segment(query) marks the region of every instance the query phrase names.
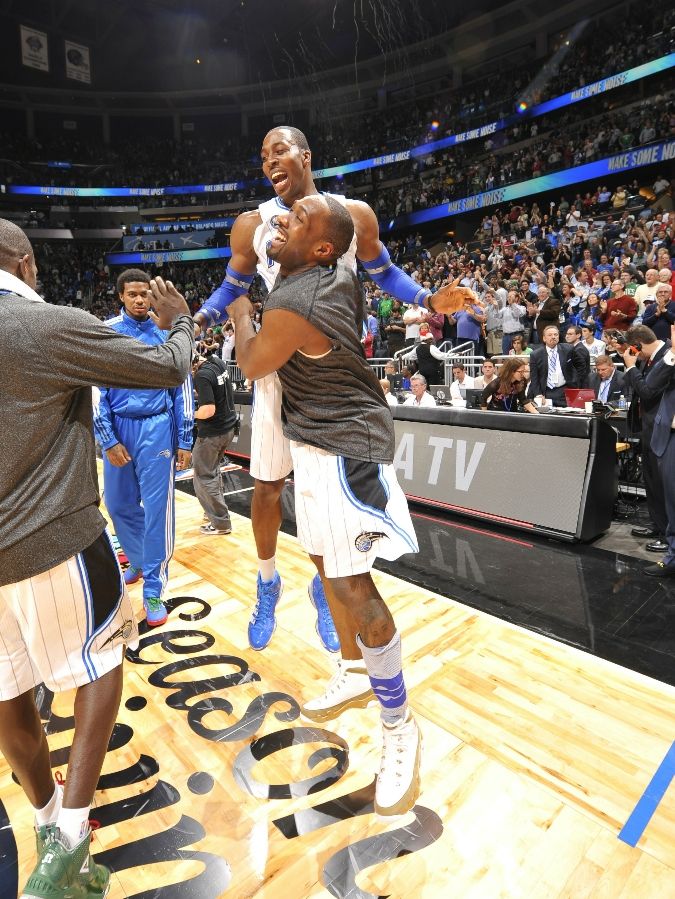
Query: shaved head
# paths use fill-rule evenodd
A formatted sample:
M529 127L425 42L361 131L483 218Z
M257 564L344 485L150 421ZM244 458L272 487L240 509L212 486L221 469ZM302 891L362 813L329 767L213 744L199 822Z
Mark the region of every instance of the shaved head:
M292 126L280 126L270 130L265 139L274 132L285 132L290 142L296 145L300 150L310 150L309 145L306 137L301 130Z
M337 260L347 252L349 248L354 235L354 225L350 214L343 205L332 197L324 195L323 198L328 208L330 216L326 225L326 239L334 246L334 256L333 261Z
M10 221L0 218L0 268L4 269L13 274L17 267L20 259L27 255L33 257L33 251L30 242L22 229Z

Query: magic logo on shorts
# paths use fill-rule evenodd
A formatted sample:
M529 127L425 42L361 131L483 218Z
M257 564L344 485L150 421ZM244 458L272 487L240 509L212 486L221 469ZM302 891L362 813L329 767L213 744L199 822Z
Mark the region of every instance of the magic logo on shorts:
M133 631L133 621L127 620L102 644L101 648L112 642L122 639L125 643L129 641Z
M355 546L358 551L365 553L370 551L375 541L381 538L387 538L386 534L382 532L368 532L364 531L355 538Z

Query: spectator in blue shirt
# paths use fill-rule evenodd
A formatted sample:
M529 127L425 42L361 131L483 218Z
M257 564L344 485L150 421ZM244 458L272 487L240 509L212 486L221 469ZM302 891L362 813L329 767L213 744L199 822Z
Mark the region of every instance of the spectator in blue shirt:
M459 345L471 341L473 344L473 351L472 355L476 355L476 353L481 336L481 326L486 320L486 316L482 310L481 306L467 302L463 309L447 317L456 323L457 329L457 340Z

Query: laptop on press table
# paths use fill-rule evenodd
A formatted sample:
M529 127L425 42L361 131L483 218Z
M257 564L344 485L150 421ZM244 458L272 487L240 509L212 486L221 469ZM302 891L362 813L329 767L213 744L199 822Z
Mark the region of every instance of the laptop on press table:
M595 390L588 388L569 388L564 390L565 399L567 407L584 410L586 402L591 402L596 399Z
M436 401L437 405L446 405L451 403L451 394L449 385L442 384L440 385L429 385L429 391Z

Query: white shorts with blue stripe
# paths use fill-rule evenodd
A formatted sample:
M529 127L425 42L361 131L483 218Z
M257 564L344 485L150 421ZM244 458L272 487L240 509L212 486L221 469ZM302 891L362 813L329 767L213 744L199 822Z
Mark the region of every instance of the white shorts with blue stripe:
M377 557L394 560L407 553L418 552L418 546L406 498L398 482L393 466L354 460L332 454L321 449L292 441L291 452L293 459L296 515L298 539L309 554L322 557L325 573L328 578L346 577L370 571Z
M288 438L283 434L281 416L282 389L277 373L272 373L254 382L253 402L251 414L251 441L250 474L254 479L269 482L277 481L288 477L293 466Z
M0 586L0 702L13 699L43 682L50 690L57 692L75 688L96 680L121 664L127 646L136 646L138 641L137 624L114 550L105 530L89 547L52 569L17 583Z

